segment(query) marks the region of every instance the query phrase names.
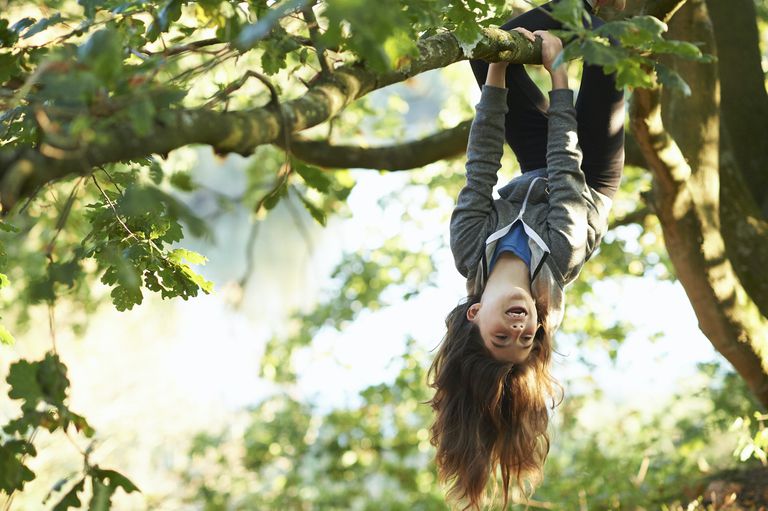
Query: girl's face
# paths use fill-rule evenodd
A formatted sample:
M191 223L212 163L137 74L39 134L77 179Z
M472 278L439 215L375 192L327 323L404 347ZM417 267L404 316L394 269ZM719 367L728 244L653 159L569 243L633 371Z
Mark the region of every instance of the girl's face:
M517 364L523 363L529 357L534 341L534 337L538 327L538 318L534 301L528 292L520 288L512 288L500 293L493 293L489 288L484 292L479 303L471 305L467 311L467 319L477 325L485 345L496 360Z

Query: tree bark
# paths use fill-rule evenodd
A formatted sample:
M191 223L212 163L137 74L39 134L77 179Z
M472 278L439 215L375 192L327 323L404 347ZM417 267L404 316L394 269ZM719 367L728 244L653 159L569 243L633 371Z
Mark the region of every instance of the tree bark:
M763 217L768 219L768 154L765 147L765 135L768 131L768 96L766 92L755 5L753 0L708 0L707 5L712 22L716 41L722 91L722 103L721 108L722 122L721 131L727 135L728 144L732 147L732 156L752 196L762 211Z
M677 65L678 70L692 87L693 93L689 98L664 93L664 118L670 123L668 132L662 119L662 95L659 90L636 90L632 99L631 124L636 138L645 155L654 178L651 206L659 217L670 259L695 311L701 329L713 345L733 366L763 405L768 407L768 323L740 281L728 257L720 225L720 171L718 125L719 92L716 68L700 64L687 63ZM690 0L674 20L673 31L687 33L686 40L704 41L712 51L712 37L705 6L701 0Z

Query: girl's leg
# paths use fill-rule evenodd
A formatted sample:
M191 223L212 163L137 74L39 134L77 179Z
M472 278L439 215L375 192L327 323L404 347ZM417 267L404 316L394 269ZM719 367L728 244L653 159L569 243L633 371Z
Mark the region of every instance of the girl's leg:
M506 139L515 154L523 172L546 167L546 157L548 118L548 101L536 84L531 80L522 64L511 64L507 67L506 82L508 90L507 101L509 110L505 120ZM514 18L500 28L507 30L522 27L530 31L562 28L561 24L552 18L547 11L549 3ZM488 66L487 62L471 59L470 63L478 84L482 86L485 82Z
M588 184L600 192L612 197L618 187L623 168L624 154L624 110L623 91L615 90L615 75L605 75L599 66L585 65L580 88L576 104L579 142L583 152L582 169ZM546 167L547 123L548 100L527 74L523 65L510 64L507 69L508 104L509 110L505 120L506 139L516 156L523 172ZM531 31L558 29L562 25L549 15L550 2L512 19L501 28L508 30L517 27L523 27ZM485 82L488 66L486 62L473 60L471 65L479 86ZM593 15L591 21L593 26L599 26L605 22ZM593 9L585 2L585 7L591 15Z
M616 90L616 74L606 75L600 66L584 65L580 87L576 104L578 127L578 140L583 153L582 170L584 172L587 184L596 190L610 197L614 195L619 186L624 164L624 123L625 115L623 90ZM592 16L593 27L603 25L603 21Z

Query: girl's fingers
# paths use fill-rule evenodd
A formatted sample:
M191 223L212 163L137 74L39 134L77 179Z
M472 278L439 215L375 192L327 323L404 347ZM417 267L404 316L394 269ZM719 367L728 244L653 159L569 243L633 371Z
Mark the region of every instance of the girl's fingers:
M517 27L512 29L513 30L523 35L528 39L533 42L535 42L535 37L533 33L522 27Z

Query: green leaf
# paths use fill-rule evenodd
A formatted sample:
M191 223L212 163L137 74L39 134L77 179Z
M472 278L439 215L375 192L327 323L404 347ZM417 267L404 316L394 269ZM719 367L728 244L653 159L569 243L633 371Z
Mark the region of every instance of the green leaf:
M314 219L321 225L325 227L327 222L327 218L326 214L323 210L313 203L310 200L303 196L297 191L297 193L302 203L309 212Z
M650 47L655 54L671 54L685 59L697 61L706 60L699 47L686 41L670 41L664 40L655 43Z
M139 287L135 288L123 286L116 286L110 294L112 298L113 303L118 311L123 311L132 309L136 305L140 305L143 300L143 295Z
M11 345L15 343L15 339L5 326L0 325L0 344Z
M14 31L9 28L9 21L5 19L0 19L0 47L12 47L18 39L18 34Z
M310 165L296 159L292 159L292 167L302 178L307 185L323 193L328 193L329 190L333 182L326 172L316 166Z
M20 230L16 227L11 224L5 222L1 220L0 221L0 231L18 233Z
M31 481L35 478L35 474L25 465L21 462L20 458L25 452L25 447L21 446L20 442L27 443L19 440L12 440L0 445L0 490L8 494L18 490L22 490L25 483ZM33 450L28 452L33 453Z
M171 174L170 179L170 185L182 191L193 191L196 187L194 182L190 173L188 172L179 171Z
M661 64L657 64L655 67L659 82L664 86L681 93L682 94L687 97L692 94L690 87L687 83L676 71Z
M454 2L448 13L449 18L453 24L453 33L463 50L465 55L470 55L477 44L482 38L482 32L481 28L477 23L474 13L469 10L459 2Z
M147 30L146 35L147 40L151 42L156 40L161 33L167 32L173 22L177 21L181 16L181 12L182 0L168 0L160 11L154 18Z
M150 178L155 185L160 185L163 179L164 174L163 170L159 162L151 157L149 165L149 172Z
M204 277L190 269L188 266L184 265L182 268L183 273L185 274L187 278L205 293L210 294L213 289L213 282L206 280ZM186 298L187 297L181 294L182 298Z
M645 15L643 16L632 17L631 22L637 29L645 32L652 36L659 37L668 31L668 25L657 18L652 16Z
M260 41L268 36L278 23L280 19L288 14L288 13L300 8L307 3L307 0L285 0L278 5L268 10L266 15L262 16L254 23L243 27L234 45L239 49L244 51L252 48Z
M553 18L561 22L565 28L579 32L583 29L583 22L585 19L586 12L583 5L582 0L561 0L560 2L552 4L552 9L551 14Z
M147 98L142 98L134 102L128 107L127 112L131 125L138 136L144 136L149 134L154 124L155 109L152 101Z
M64 402L69 385L69 381L66 375L67 371L66 367L60 360L58 355L49 352L42 361L38 363L37 380L43 393L44 399L49 403L59 407L64 407Z
M268 195L263 201L263 207L268 211L274 208L282 197L284 197L287 193L288 188L286 183L282 183L278 188L271 191Z
M51 510L54 511L66 511L71 508L79 509L82 504L77 494L84 491L85 482L85 478L82 478L79 482L74 485Z
M106 0L78 0L78 4L84 8L84 13L87 18L93 18L95 15L96 9L104 4Z
M0 52L0 84L6 81L17 74L19 70L18 63L18 58L10 53Z
M115 490L115 489L105 484L96 477L92 477L92 482L93 492L92 497L89 503L88 511L108 511L111 506L111 498Z
M113 470L96 468L94 469L98 476L102 481L107 480L109 481L108 485L113 488L122 488L127 493L140 492L139 488L125 476Z
M581 49L586 62L592 65L605 66L615 66L621 61L620 57L617 50L610 46L603 45L592 40L587 40L583 42Z
M184 260L191 264L197 264L202 265L207 262L207 258L199 253L189 250L181 248L171 251L167 256L169 260L178 264L182 264Z
M8 394L11 399L18 399L26 401L22 406L26 409L34 409L36 405L43 397L43 391L37 379L38 362L33 363L26 360L20 360L11 365L8 376L6 380L10 386Z
M83 45L78 48L78 58L80 62L88 66L93 72L97 76L106 83L113 83L119 75L122 69L123 54L122 49L122 43L119 34L114 30L108 28L94 32L88 40Z
M25 17L13 24L9 29L18 34L19 34L26 29L31 26L35 23L35 18Z
M41 19L35 23L31 26L20 36L23 38L28 38L33 36L45 30L49 27L56 24L60 23L63 19L61 13L57 13L52 16L48 18Z

